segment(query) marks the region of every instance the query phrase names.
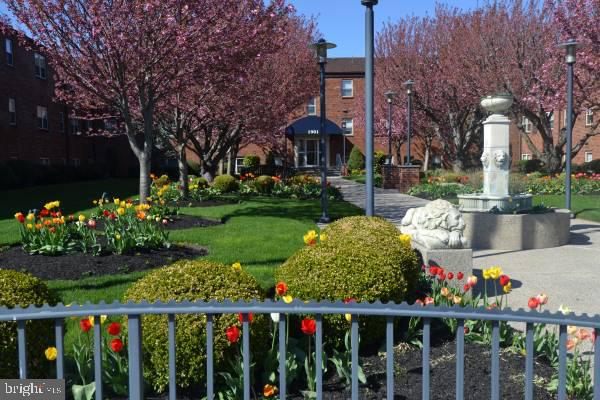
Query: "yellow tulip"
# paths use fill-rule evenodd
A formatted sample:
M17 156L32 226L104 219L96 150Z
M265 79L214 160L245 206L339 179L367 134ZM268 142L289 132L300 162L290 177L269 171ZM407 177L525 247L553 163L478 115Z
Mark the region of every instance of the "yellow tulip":
M78 217L79 222L84 222L86 219L85 215L81 214Z
M572 326L570 324L567 328L567 332L569 335L573 335L577 332L577 328L576 326Z
M508 284L503 287L503 289L504 293L508 294L511 291L512 287L512 282L509 282Z
M117 213L120 215L124 215L125 213L125 209L123 207L119 207L117 210Z
M449 293L449 289L446 287L442 287L440 291L440 292L443 297L447 297Z
M31 221L35 219L35 215L33 213L29 213L26 218L29 221Z
M115 205L119 205L120 203L120 199L118 198L114 198L113 201Z
M28 224L26 225L27 229L31 230L33 227L33 225L32 224Z
M242 268L241 263L237 262L236 262L232 264L232 269L237 272L242 271Z
M293 297L290 295L284 295L286 296L282 296L283 301L288 304L292 302L293 301Z
M45 355L47 359L47 360L52 361L56 360L57 356L57 349L54 347L48 347L45 351Z
M345 319L348 321L346 322L351 322L352 320L352 315L348 313L346 314L345 315Z
M488 269L484 269L482 275L483 273L483 278L486 280L490 279L490 270Z
M411 236L407 234L401 234L400 236L399 234L399 239L402 244L409 245L411 244Z
M461 304L462 300L463 299L459 296L454 296L453 299L454 304L458 304L457 305Z
M121 239L121 235L120 234L116 234L115 236L116 240L120 240Z
M326 242L328 238L327 234L323 234L322 232L319 237L321 242Z

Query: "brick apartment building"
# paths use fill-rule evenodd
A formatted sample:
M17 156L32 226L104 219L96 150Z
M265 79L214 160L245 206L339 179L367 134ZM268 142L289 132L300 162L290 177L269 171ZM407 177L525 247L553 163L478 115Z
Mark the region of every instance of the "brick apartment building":
M330 168L337 168L347 158L353 146L357 145L364 154L365 138L364 125L354 123L356 112L355 94L364 92L364 58L331 58L326 67L327 146L328 150L327 163ZM318 96L313 98L290 118L290 123L286 131L289 164L299 169L318 167L320 114L320 102ZM533 155L522 138L515 123L511 127L511 148L514 160L531 159ZM591 138L574 159L574 163L582 163L600 157L600 136ZM573 144L578 141L594 121L594 114L590 109L583 117L578 119L573 131ZM240 170L244 156L250 154L259 155L264 163L265 153L255 145L248 145L240 150L236 159L236 171ZM424 147L417 137L412 143L411 150L414 159L424 160ZM556 136L565 123L565 112L563 111L554 116L557 121L553 128ZM440 163L441 158L434 145L430 159L432 164ZM539 144L540 140L531 124L527 124L532 130L533 143ZM375 145L376 150L387 151L387 146L376 140ZM406 150L405 145L402 150L403 155Z
M127 176L136 165L126 138L122 136L111 138L83 135L90 126L90 122L71 118L69 108L53 100L54 85L51 71L43 52L23 47L11 29L4 35L0 29L0 102L1 106L0 119L0 162L11 160L22 160L44 165L62 165L81 166L93 164L107 165L107 173L116 176Z

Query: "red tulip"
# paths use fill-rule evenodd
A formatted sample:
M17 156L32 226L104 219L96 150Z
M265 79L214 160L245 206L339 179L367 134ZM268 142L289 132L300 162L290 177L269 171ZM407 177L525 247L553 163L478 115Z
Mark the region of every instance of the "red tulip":
M445 277L445 270L443 268L439 267L438 266L438 270L437 274L438 276L443 274Z
M316 322L314 319L306 318L301 321L301 330L304 334L309 335L313 335L316 331Z
M464 277L464 276L463 272L458 272L457 274L457 278L458 280L462 280Z
M280 296L281 296L285 295L288 289L288 288L287 284L283 282L278 282L275 288L276 290L276 294Z
M81 319L80 322L80 327L82 331L86 333L91 329L92 325L88 318L84 319Z
M226 329L226 334L227 338L230 343L235 343L239 340L240 332L239 328L236 326L230 326L230 327Z
M111 214L110 213L108 210L104 210L103 213L104 216L107 217Z
M438 274L439 270L439 268L434 266L433 266L431 267L430 267L429 271L431 275L436 276Z
M431 297L425 297L424 301L423 301L425 306L426 305L435 304L435 300Z
M252 322L253 318L253 313L246 314L247 316L247 320L248 322ZM240 323L243 323L243 314L241 313L238 314L238 319Z
M18 222L23 223L24 223L25 219L25 216L22 214L18 214L17 218Z
M508 275L501 275L499 278L499 279L501 286L506 286L509 282L510 284L510 279Z
M466 292L470 290L471 286L469 284L465 284L463 288L464 292Z
M447 275L447 279L450 280L452 280L454 278L454 274L451 272L450 271Z
M464 334L468 334L470 333L470 329L469 328L465 326L464 329Z
M113 322L108 326L107 331L110 335L115 336L119 335L121 330L120 324L116 322Z
M531 297L528 301L528 307L531 309L536 309L539 305L539 300L535 297Z
M446 275L442 270L442 272L438 274L438 278L443 281L444 280L446 279Z
M44 217L48 216L49 212L46 208L42 208L42 210L40 212L40 216L43 217Z
M111 341L110 346L113 351L117 353L121 351L122 350L124 346L122 340L117 338L116 338Z

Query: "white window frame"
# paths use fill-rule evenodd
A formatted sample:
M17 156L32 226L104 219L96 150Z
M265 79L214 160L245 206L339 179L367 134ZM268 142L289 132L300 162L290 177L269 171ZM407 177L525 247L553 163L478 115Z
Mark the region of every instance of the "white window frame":
M47 70L46 57L42 55L39 53L35 52L34 54L35 74L36 77L42 79L46 79L47 75Z
M524 115L522 118L522 123L524 130L524 132L529 133L531 133L532 129L532 126L531 121L529 121Z
M9 98L9 102L8 106L9 112L9 125L11 126L15 126L17 125L16 104L16 100L13 98Z
M585 126L589 126L593 125L593 117L594 113L592 109L591 108L587 108L589 109L586 109L585 118Z
M14 66L14 43L12 39L10 38L5 38L5 44L6 60L6 64L10 66Z
M593 155L592 151L586 151L584 155L584 162L588 163L589 162L593 161Z
M72 160L71 158L72 165L76 167L78 167L82 164L81 163L79 158L73 158Z
M353 118L342 118L342 130L344 135L347 136L352 136L354 135L353 124ZM348 128L348 121L350 125L350 126L349 130Z
M522 153L521 156L521 160L525 161L530 160L532 160L532 154L526 153Z
M236 157L234 161L234 166L235 174L238 175L241 173L241 168L242 170L243 166L244 157Z
M45 166L49 166L50 164L50 159L46 157L41 157L40 159L40 163Z
M38 128L44 130L48 130L48 112L47 107L37 105L37 113Z
M350 98L354 97L353 86L353 80L351 79L342 79L341 84L341 94L342 98ZM350 95L345 94L345 90L344 84L347 82L351 83L350 84Z
M318 115L317 114L317 106L316 97L313 97L308 101L307 106L307 115L312 116Z

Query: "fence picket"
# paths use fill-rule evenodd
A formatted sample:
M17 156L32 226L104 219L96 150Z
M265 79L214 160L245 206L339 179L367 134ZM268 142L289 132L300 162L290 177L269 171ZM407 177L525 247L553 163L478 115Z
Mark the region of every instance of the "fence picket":
M315 349L316 355L315 359L316 375L316 383L317 395L316 393L317 400L322 400L323 394L323 373L322 369L323 359L323 349L322 342L323 338L322 323L322 315L317 313L316 318L316 342Z
M207 363L207 400L213 400L214 396L214 354L214 348L213 350L214 343L213 334L214 336L213 328L213 314L206 314L206 341Z
M279 328L279 380L279 396L280 400L286 400L286 378L286 360L287 356L286 337L286 320L285 315L279 314L279 320L278 324Z
M493 321L492 326L492 342L491 365L491 400L500 400L500 368L499 364L500 334L500 325L499 321Z
M143 397L143 382L141 336L141 315L128 315L128 320L127 324L128 332L128 343L129 347L128 352L129 378L129 400L141 400Z
M559 379L558 396L558 400L566 400L566 362L567 348L566 344L567 340L567 325L560 325L559 330Z
M168 314L168 337L169 367L169 400L176 400L176 356L175 323L175 314Z
M525 400L533 400L533 388L534 348L534 337L533 332L534 328L534 324L530 323L526 323L526 356L525 391Z
M57 379L64 379L64 320L60 318L55 320L55 344L57 351L56 365L56 369Z
M249 315L245 313L242 314L243 340L242 349L243 357L243 394L244 400L250 400L250 391L251 387L250 372L250 343L249 339L250 335L249 328Z
M457 321L456 344L456 400L463 400L464 396L464 320L460 319Z
M394 341L393 322L394 322L393 317L388 317L386 323L386 383L386 394L388 399L394 399L394 370L393 368L394 356L393 339Z
M94 317L93 334L94 332L94 369L95 391L95 396L96 400L103 400L102 373L102 343L101 318L99 314Z
M358 315L352 315L351 324L351 361L352 381L351 396L352 400L358 400L359 396L358 374L359 356L359 334Z
M19 368L19 375L20 379L27 379L27 367L26 346L26 342L25 321L20 319L17 323L18 348Z
M422 374L423 378L422 383L422 400L429 400L430 396L430 344L431 324L431 320L428 318L423 318L423 338L422 361Z

